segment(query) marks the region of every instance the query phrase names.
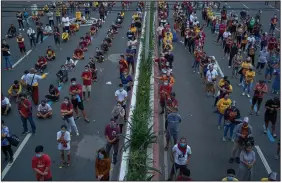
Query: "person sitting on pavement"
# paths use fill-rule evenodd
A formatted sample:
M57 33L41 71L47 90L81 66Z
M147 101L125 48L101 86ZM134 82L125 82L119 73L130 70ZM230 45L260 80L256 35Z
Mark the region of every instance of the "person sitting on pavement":
M130 29L130 30L134 35L135 37L137 30L137 28L136 28L134 23L132 23Z
M244 146L244 142L248 139L249 136L252 136L252 128L250 124L249 123L249 119L248 117L244 117L243 122L239 124L235 127L234 133L234 145L231 152L231 158L229 159L229 163L233 163L235 158L235 160L239 165L240 161L239 155Z
M69 40L69 33L65 31L62 33L62 40L65 42Z
M108 35L106 35L105 39L104 39L107 43L110 48L112 45L112 38Z
M87 32L85 36L85 40L88 46L90 45L92 40L90 34Z
M51 101L55 102L59 100L60 93L57 87L56 87L52 84L50 84L49 87L49 95L45 95L46 101Z
M90 35L93 36L97 33L97 28L93 23L90 28Z
M120 16L120 14L119 12L117 18L115 22L117 25L121 25L123 21L123 17Z
M46 52L46 59L49 61L55 60L55 53L51 46L48 46L48 48Z
M45 100L42 100L38 107L37 112L37 117L41 119L51 118L52 116L52 110L51 106L47 103L46 102Z
M7 33L7 37L10 38L16 37L17 33L17 32L15 27L12 23L9 28Z
M71 70L75 68L75 62L73 61L74 60L69 57L67 57L65 64L65 66L67 70Z
M277 181L277 173L275 172L271 172L268 176L268 178L262 178L261 181Z
M239 180L235 177L236 173L234 169L227 169L227 176L222 179L222 181L237 181Z
M44 71L47 67L47 60L44 58L46 57L40 56L36 64L35 65L35 69L38 70L39 70L39 72L43 73Z
M43 34L49 36L51 35L53 31L50 25L48 24L47 23L44 29Z
M9 88L8 92L9 96L9 98L10 102L13 98L17 100L15 101L18 101L18 97L19 95L22 91L22 87L18 80L15 80L13 85Z
M57 72L56 77L57 75L58 85L60 86L68 81L68 72L63 64L62 66L61 64L61 69Z
M105 52L107 52L109 49L109 45L107 41L105 39L101 45L101 50Z
M104 60L104 55L102 50L98 47L96 47L96 56L94 56L98 62L103 62Z
M83 60L84 58L84 54L83 50L79 47L77 47L74 52L73 57L73 59L78 60Z
M80 41L79 44L80 48L84 51L82 52L86 52L88 50L87 45L88 47L88 44L84 37L80 37Z
M5 98L2 92L1 97L1 114L4 115L8 115L10 113L11 109L11 104L8 98L6 96Z

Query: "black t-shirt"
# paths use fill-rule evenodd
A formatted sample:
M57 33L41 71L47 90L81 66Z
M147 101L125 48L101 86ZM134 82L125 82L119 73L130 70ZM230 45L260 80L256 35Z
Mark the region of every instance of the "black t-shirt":
M269 107L275 109L273 110L266 109L266 113L270 115L277 115L277 111L279 110L280 106L280 100L275 100L271 99L266 102L265 107Z
M2 51L2 56L10 56L10 53L7 51ZM1 48L5 48L9 50L10 48L8 44L2 44Z

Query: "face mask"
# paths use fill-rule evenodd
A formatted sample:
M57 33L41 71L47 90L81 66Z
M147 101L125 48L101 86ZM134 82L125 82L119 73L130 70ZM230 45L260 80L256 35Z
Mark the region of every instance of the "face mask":
M228 181L233 181L235 179L233 177L229 177L228 175L227 180Z
M90 69L85 69L86 72L90 71L88 70Z
M181 148L182 147L185 147L186 144L184 143L180 143Z
M65 130L61 130L61 133L65 133L66 131Z
M104 159L104 155L100 153L98 155L99 160L100 159Z
M66 69L62 68L60 69L63 71Z
M76 82L72 82L73 87L75 84L76 86Z
M166 86L169 84L166 82L163 84Z
M37 159L38 158L42 157L42 154L38 153L40 154L36 154Z
M66 104L70 103L68 101L64 101L65 105Z

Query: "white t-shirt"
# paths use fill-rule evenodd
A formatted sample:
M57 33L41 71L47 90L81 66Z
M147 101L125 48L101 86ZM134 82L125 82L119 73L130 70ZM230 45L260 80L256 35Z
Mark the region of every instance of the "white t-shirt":
M130 44L132 49L137 49L137 40L130 40L129 42L129 46Z
M209 64L208 64L207 68L210 68L208 67L213 66L213 69L216 71L218 71L218 65L215 63L211 63Z
M158 34L161 35L162 35L162 30L165 28L161 26L160 25L157 29Z
M69 26L70 24L69 20L70 22L69 17L62 17L62 21L64 25L65 26Z
M190 17L190 22L194 22L194 15L191 14Z
M172 149L172 151L174 154L174 162L178 164L179 165L186 165L187 160L189 155L193 154L192 153L190 146L187 145L186 154L185 154L179 150L178 145L177 143Z
M126 91L123 89L122 91L118 90L115 92L115 96L118 97L118 101L121 102L122 101L128 96ZM124 106L126 102L127 101L124 101Z
M22 79L26 84L27 82L27 74L25 74L21 77L21 81Z
M74 62L71 58L68 62L68 60L66 60L65 64L72 64L70 65L74 64Z
M226 37L231 36L231 33L229 32L224 32L223 34L223 38L228 38Z
M33 85L39 82L37 81L43 79L43 77L39 75L35 74L36 75L29 73L26 75L26 83L30 85Z
M217 71L214 69L212 71L208 70L206 74L207 80L208 82L212 82L212 79L216 78L218 75Z
M11 104L8 98L7 97L3 97L5 98L1 101L1 106L4 106L9 105L7 106L11 107Z
M254 43L255 42L255 38L253 37L248 37L247 39L249 43Z
M43 107L42 104L39 104L38 109L37 108L38 112L46 113L52 110L51 106L50 105L46 103L45 107L44 105Z
M67 142L67 147L63 147L63 144L62 143L58 143L58 149L61 150L70 150L70 143L71 137L69 132L67 130L64 134L64 140L69 142ZM59 130L57 133L57 140L59 140L61 138L62 134L61 130L60 132Z

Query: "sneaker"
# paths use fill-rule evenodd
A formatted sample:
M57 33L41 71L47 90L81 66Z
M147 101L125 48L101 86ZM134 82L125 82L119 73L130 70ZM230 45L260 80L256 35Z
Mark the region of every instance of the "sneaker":
M222 127L218 126L218 130Z
M258 110L256 113L256 114L258 117L260 113L259 112Z
M21 29L18 30L21 31Z
M231 67L232 66L228 66L229 70Z
M14 160L15 159L11 158L9 160L9 164L12 164Z
M267 132L267 130L264 130L264 134L268 133Z
M229 164L230 162L231 164L234 162L234 158L230 158L229 160Z
M276 138L278 136L274 133L273 132L273 137Z
M23 30L24 32L24 29Z
M231 138L231 142L234 142L234 140L235 139Z
M251 112L248 114L252 115L253 113L253 111L249 111Z
M77 131L76 135L79 136L79 133Z
M245 96L245 92L242 92L242 96Z
M238 86L242 86L241 82L240 84L239 82Z
M251 95L247 94L247 97L250 98L250 96Z
M225 143L226 139L224 136L222 139Z

